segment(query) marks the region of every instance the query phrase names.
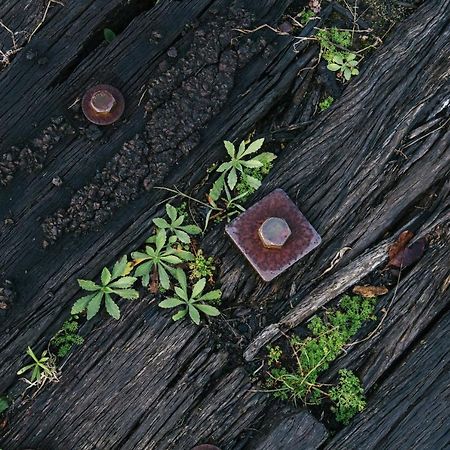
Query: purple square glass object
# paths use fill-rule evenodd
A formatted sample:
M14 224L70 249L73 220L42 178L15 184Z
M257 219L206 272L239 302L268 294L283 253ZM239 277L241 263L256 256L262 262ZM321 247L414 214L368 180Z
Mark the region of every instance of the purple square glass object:
M282 273L315 248L322 242L320 236L288 196L282 189L276 189L251 207L226 226L227 233L264 281L270 281Z

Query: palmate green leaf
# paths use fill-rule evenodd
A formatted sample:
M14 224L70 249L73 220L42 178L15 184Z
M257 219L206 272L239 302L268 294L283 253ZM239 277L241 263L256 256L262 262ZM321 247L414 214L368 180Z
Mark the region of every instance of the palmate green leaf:
M107 286L113 289L116 288L128 288L132 286L135 282L137 278L135 277L129 276L125 276L110 284Z
M187 244L191 242L191 240L189 236L185 231L177 229L174 230L174 231L177 238L182 242Z
M165 229L170 227L169 223L163 218L155 218L154 217L153 222L158 228Z
M179 283L181 288L186 291L187 291L187 280L185 272L180 268L177 268L175 275L176 278Z
M343 65L344 61L342 56L340 55L334 55L333 57L333 61L337 64L341 66Z
M152 248L150 246L146 246L146 250L147 252L148 253L138 252L140 251L133 252L131 253L131 257L135 260L147 260L154 255L154 252ZM149 253L147 250L148 249L150 249L153 253L153 254L149 254Z
M270 163L271 162L277 158L277 157L274 153L268 152L264 152L260 154L255 156L252 160L256 160L261 162L264 164Z
M212 306L208 305L200 304L196 304L195 307L200 311L209 316L218 316L220 315L220 311L216 308Z
M256 152L261 148L263 144L265 139L263 138L261 138L254 141L247 147L242 156L242 157L245 156L252 154Z
M248 175L245 175L246 182L253 188L256 190L257 189L261 186L261 181L252 176Z
M219 199L224 187L225 179L225 174L221 174L219 178L215 181L209 193L210 198L215 202Z
M351 74L353 75L357 75L359 74L359 70L354 68L352 69L351 70Z
M198 281L195 284L192 289L192 291L191 298L194 299L198 297L203 291L205 287L206 283L206 278L203 278Z
M199 298L198 297L197 302L204 301L217 300L221 298L222 292L221 290L214 290L209 292L208 292L203 295Z
M229 141L224 141L224 144L226 149L229 156L233 159L235 158L235 148L234 144Z
M40 361L34 353L30 346L28 346L26 352L28 356L29 356L37 363ZM44 356L46 352L42 352L44 353L42 355Z
M188 311L187 308L178 312L172 316L172 319L175 321L177 321L185 317Z
M166 205L166 210L167 214L173 223L177 218L177 212L176 208L171 205L168 202Z
M111 280L112 276L110 272L106 266L105 268L103 268L101 275L101 281L103 286L106 286Z
M196 235L201 233L201 228L196 225L185 225L180 227L182 230L191 235Z
M94 295L92 299L88 302L86 310L87 310L87 320L91 320L98 312L99 311L104 294L103 292L98 292L98 293Z
M356 55L352 53L350 53L346 55L346 60L348 61L352 61L356 59Z
M23 367L17 371L17 375L21 375L32 368L36 366L36 364L32 363L34 364L30 364Z
M192 321L197 325L201 324L200 323L200 315L197 309L193 305L189 305L188 308L189 315Z
M168 255L161 256L161 261L162 261L169 264L174 265L182 263L182 261L179 257L172 254L166 254Z
M233 167L233 163L231 162L224 162L215 170L220 173L225 172L232 168Z
M94 296L96 294L92 294L85 296L78 299L74 304L71 309L71 315L75 315L81 313L86 309L89 302Z
M135 271L134 274L136 277L140 277L142 281L142 284L145 288L149 283L150 274L152 270L154 265L153 261L149 261L139 265Z
M97 284L90 280L79 279L77 280L79 285L83 290L90 291L95 292L93 291L98 291L101 287L97 285Z
M114 280L119 277L123 275L125 273L127 266L127 261L128 263L127 257L125 254L121 259L114 264L112 272L112 278L110 279Z
M352 75L351 74L351 70L349 68L345 68L343 74L344 74L344 78L348 81L350 80Z
M158 252L163 248L166 242L167 235L164 229L161 229L157 232L155 240L156 250Z
M258 168L263 166L263 163L255 159L253 159L246 161L242 161L242 165L245 167L250 168Z
M235 168L233 167L228 174L227 181L228 185L232 191L235 187L237 182L237 173Z
M175 254L183 261L194 261L195 259L195 258L194 254L188 251L180 249L175 249Z
M337 64L333 63L331 63L327 65L327 69L331 71L337 71L341 70L341 66Z
M189 300L187 292L180 287L179 286L175 286L174 288L175 292L178 296L179 297L186 302Z
M31 376L31 382L35 381L39 381L41 377L41 373L40 369L38 365L35 365Z
M113 300L109 294L105 294L105 305L107 313L111 316L116 320L120 320L120 310L118 306Z
M243 140L242 142L241 140L236 158L239 159L243 156L244 152L245 152L246 144L245 140Z
M169 276L162 264L158 264L158 269L159 281L161 285L164 289L169 289L170 287L170 281Z
M139 294L137 290L133 289L114 289L113 292L114 293L118 295L120 297L124 299L131 299L131 300L139 298Z
M171 297L161 301L158 305L159 307L167 309L170 308L176 307L181 305L185 305L186 303L179 299L180 298Z

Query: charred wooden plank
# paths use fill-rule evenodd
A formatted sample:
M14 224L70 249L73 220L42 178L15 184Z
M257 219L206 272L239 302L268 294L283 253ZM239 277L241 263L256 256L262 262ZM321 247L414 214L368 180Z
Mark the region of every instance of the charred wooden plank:
M369 402L366 410L359 415L350 426L338 433L326 446L326 450L337 449L354 450L362 448L369 449L443 449L449 445L448 430L450 424L446 410L446 404L448 403L449 357L447 344L450 327L450 314L447 312L422 340L418 342L413 351L382 384Z

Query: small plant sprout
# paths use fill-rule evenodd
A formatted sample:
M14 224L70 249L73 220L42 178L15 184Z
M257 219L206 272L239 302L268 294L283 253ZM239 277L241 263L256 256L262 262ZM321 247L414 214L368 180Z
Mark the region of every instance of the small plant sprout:
M146 243L153 244L145 246L145 252L141 252L137 251L132 253L132 257L138 266L134 273L135 277L141 277L143 286L148 286L151 275L157 277L162 288L169 289L170 285L169 274L175 275L175 265L181 264L185 261L192 261L194 257L193 253L179 249L172 248L171 245L177 240L176 236L172 236L168 240L166 231L163 229L158 229L156 235L149 238Z
M214 184L209 194L210 200L216 202L220 197L224 189L225 183L232 192L234 190L240 178L245 180L253 189L257 189L261 186L261 181L245 172L245 168L250 169L259 168L263 166L263 160L267 161L268 159L271 161L277 157L271 153L265 153L249 158L248 157L260 150L264 142L264 137L251 143L247 147L246 141L242 141L237 151L232 142L224 141L225 148L231 160L223 163L215 170L221 174Z
M84 338L78 334L78 330L79 326L78 321L78 316L71 316L70 319L66 320L63 324L61 328L56 334L50 341L51 345L57 349L57 356L61 358L65 357L70 351L74 345L80 345L84 342Z
M175 292L175 296L166 299L159 303L158 307L165 308L174 308L181 307L183 308L172 316L173 321L177 321L183 318L188 314L192 321L198 326L200 322L200 312L209 316L216 316L220 315L220 311L215 307L207 304L204 302L218 301L221 297L221 290L214 290L203 294L206 283L206 279L202 278L193 285L191 294L189 296L186 275L182 269L178 268L176 271L176 279L180 285L174 287Z
M319 108L322 112L330 108L334 101L334 98L330 96L327 96L326 98L322 100L319 104Z
M81 288L92 293L77 300L73 306L71 312L72 316L78 314L86 310L88 320L92 319L99 311L101 304L104 298L107 313L117 320L120 318L120 310L118 306L112 298L113 294L125 299L136 299L140 296L135 289L131 289L136 280L136 277L124 276L123 275L127 269L127 258L125 255L114 265L112 273L106 267L102 269L101 278L101 283L97 285L94 281L79 279L78 282Z
M116 34L112 29L108 28L104 28L103 32L104 38L107 43L111 43L116 37Z
M54 357L45 350L42 354L40 358L37 357L29 346L28 347L26 353L32 360L33 362L21 368L17 373L19 376L27 372L31 371L31 375L28 381L30 384L41 383L45 382L47 380L57 380L57 372L55 364Z
M339 54L334 55L331 62L327 65L328 69L332 71L337 72L342 75L348 82L351 78L351 77L359 74L359 70L357 68L358 62L354 53L348 53L343 56Z
M173 235L177 237L178 240L184 243L188 244L191 240L189 235L196 235L201 233L201 228L195 225L183 225L185 217L183 214L179 215L177 209L170 204L166 204L166 211L168 216L170 220L170 224L166 219L162 218L157 218L153 219L154 224L159 228L165 230Z
M364 409L366 405L364 394L364 390L358 377L352 372L345 369L339 370L339 382L337 386L331 388L329 393L330 399L334 402L336 406L332 408L335 414L337 421L347 425L353 417L356 414Z
M0 414L4 413L9 407L9 403L7 398L4 396L0 396Z
M196 252L194 261L189 263L189 268L190 274L189 278L192 280L198 280L206 276L211 282L216 268L214 264L214 257L206 257L201 249Z

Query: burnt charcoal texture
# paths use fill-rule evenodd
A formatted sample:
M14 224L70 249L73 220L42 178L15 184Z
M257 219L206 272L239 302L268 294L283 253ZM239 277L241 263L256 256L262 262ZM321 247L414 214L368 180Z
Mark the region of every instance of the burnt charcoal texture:
M263 41L244 39L237 47L231 43L237 34L234 28L250 26L250 15L243 10L230 8L226 16L211 13L207 14L203 23L193 33L192 43L187 53L157 78L150 82L147 92L145 131L123 145L121 150L95 176L93 181L80 189L72 198L68 208L59 210L43 222L43 230L47 241L54 241L65 232L82 232L95 229L110 218L115 210L136 198L145 190L149 190L156 184L161 182L174 164L193 150L200 140L200 130L221 110L233 86L238 68L244 66L264 45Z
M18 170L23 170L27 172L32 172L42 169L48 154L57 143L66 136L74 135L75 131L72 126L65 122L62 117L56 117L51 120L51 124L47 127L27 145L22 147L18 146L11 146L7 152L0 155L0 185L6 186L11 181Z

